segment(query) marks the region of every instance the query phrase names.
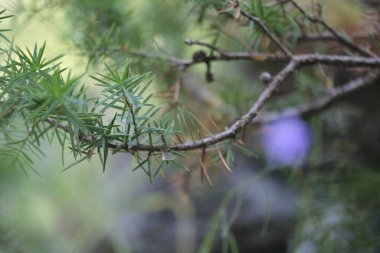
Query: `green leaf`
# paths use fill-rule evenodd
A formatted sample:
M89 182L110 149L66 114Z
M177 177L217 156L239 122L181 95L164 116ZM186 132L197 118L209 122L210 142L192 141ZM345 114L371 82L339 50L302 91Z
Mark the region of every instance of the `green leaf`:
M82 162L88 158L87 156L84 156L79 159L75 161L67 166L62 170L60 171L63 172L80 163L81 162Z
M143 168L144 164L148 162L149 160L149 158L148 158L144 160L137 165L132 171L135 171L140 168Z
M105 172L106 162L108 158L108 148L109 150L108 143L108 139L104 137L102 139L103 158L103 173Z

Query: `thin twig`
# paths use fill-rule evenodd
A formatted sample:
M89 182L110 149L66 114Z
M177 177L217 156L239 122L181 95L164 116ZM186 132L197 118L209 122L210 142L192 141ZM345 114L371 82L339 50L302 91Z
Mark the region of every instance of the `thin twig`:
M330 55L325 55L316 53L314 54L307 54L299 55L292 57L294 61L295 60L304 66L307 65L322 64L329 65L344 66L359 67L363 67L380 68L380 58L375 58L356 56L352 56Z
M327 32L323 32L325 33L306 33L300 36L297 40L298 42L309 41L336 41L336 37L333 35Z
M355 44L349 39L345 37L340 34L333 28L328 24L325 21L322 17L315 17L308 14L298 3L293 0L289 0L290 3L305 17L311 22L313 23L317 23L321 24L324 28L334 36L338 42L363 56L372 57L377 57L377 55L372 52L362 48Z
M376 74L369 74L363 77L358 78L343 85L334 89L330 90L328 95L310 103L305 103L295 107L288 108L282 111L278 112L266 113L257 117L253 121L254 124L260 124L272 122L277 120L281 118L290 117L308 117L324 111L324 110L338 102L343 99L354 94L358 91L373 84L380 78L380 73Z
M205 61L211 62L214 61L225 61L246 60L262 62L266 61L273 62L285 62L289 61L290 57L283 56L267 53L255 53L242 51L240 52L230 52L224 51L220 48L218 48L219 55L205 56L204 61L196 61L193 59L184 59L159 55L152 53L146 53L138 51L133 51L133 50L124 52L131 56L142 57L144 58L155 59L168 62L172 64L173 66L181 69L185 69L197 64L202 63ZM197 42L197 45L208 44L201 42ZM209 46L203 45L207 47Z
M293 58L297 59L304 64L314 64L316 63L332 65L353 66L380 67L380 58L378 57L347 56L341 55L336 55L320 54L316 53L312 54L308 54L294 55L293 57L281 56L265 53L237 52L224 52L224 55L214 56L206 56L205 60L210 61L225 61L242 60L246 60L260 62L288 62ZM161 60L169 61L175 66L187 68L200 62L197 62L192 60L164 58L161 58Z
M291 56L292 54L292 52L281 42L280 41L261 19L248 13L245 11L240 9L240 14L257 24L263 32L286 56ZM239 7L239 2L237 1L235 1L235 3L234 7L237 8Z
M197 45L206 47L212 50L212 51L216 51L217 52L222 56L226 55L225 54L224 50L220 49L220 48L208 43L192 40L188 39L190 40L186 40L185 43L190 46L193 45Z
M338 43L339 43L336 39L336 37L328 32L325 32L321 33L305 33L300 36L297 40L298 42L311 41L309 42L318 41L334 41ZM350 37L356 40L364 40L368 39L368 36L367 36L362 33L358 33L351 35L352 36ZM370 36L378 36L378 34L373 34Z

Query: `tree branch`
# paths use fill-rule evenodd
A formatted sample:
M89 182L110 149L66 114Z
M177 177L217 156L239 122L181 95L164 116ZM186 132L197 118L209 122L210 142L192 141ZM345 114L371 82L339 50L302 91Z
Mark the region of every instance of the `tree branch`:
M314 53L315 54L308 54L294 55L293 57L281 56L273 54L265 53L237 52L231 52L223 51L223 55L211 56L205 56L204 60L200 62L195 60L175 58L155 56L155 58L165 61L169 61L172 65L181 68L187 68L194 65L208 61L210 62L215 61L222 61L245 60L259 62L287 62L292 59L296 59L304 64L315 64L317 63L331 65L352 66L373 67L380 67L380 57L343 56L345 55L330 55ZM150 57L149 54L145 55L133 53L133 55L137 55L141 57ZM201 44L200 42L197 42L197 46ZM218 52L223 50L218 48Z
M162 146L146 145L140 144L129 147L125 147L126 150L137 151L161 151L164 149L175 151L183 151L192 150L209 146L220 142L227 139L235 137L239 132L255 118L258 113L262 108L275 93L286 78L296 70L298 63L295 61L290 61L285 68L274 77L271 82L248 112L244 115L238 120L230 127L226 130L214 135L193 142L189 142L181 144Z
M243 128L254 120L263 107L276 92L287 77L293 73L297 69L306 66L318 64L361 67L380 68L380 58L372 58L356 56L322 55L318 54L305 54L303 55L295 55L291 57L289 63L276 75L273 78L266 88L261 94L250 110L234 123L226 130L211 136L195 141L172 145L149 145L138 143L132 146L116 143L109 143L109 148L118 148L122 145L124 145L123 149L128 152L139 151L160 151L164 150L181 151L193 150L210 146L230 138L234 138ZM316 101L308 105L303 105L298 108L292 108L276 115L287 115L299 113L302 116L315 111L322 110L345 94L350 93L374 79L374 77L367 77L352 82L343 87L334 89L329 96ZM263 117L260 121L267 121L276 117L272 114ZM57 126L64 131L68 131L67 127L60 124ZM89 140L93 140L93 137L84 137L83 140Z
M334 89L330 90L328 95L310 103L305 103L300 105L300 106L288 108L282 111L278 112L266 113L259 116L253 120L253 124L262 124L275 121L281 118L290 117L308 117L321 112L343 99L348 97L354 94L358 91L373 84L380 78L380 74L379 73L375 74L369 74L363 77L358 78L343 85Z
M380 68L380 58L375 58L355 56L328 55L324 55L316 53L314 54L308 54L298 55L291 57L302 65L308 65L321 64L330 65L354 67L363 67Z
M224 50L220 49L220 48L208 43L198 41L190 40L191 39L187 40L186 39L185 43L190 46L193 45L197 45L209 48L210 49L213 51L214 51L218 52L221 56L225 56L225 54Z
M239 9L238 11L245 17L257 24L266 36L288 57L292 55L292 52L275 36L273 32L270 31L270 30L264 22L259 18L250 14L243 10ZM235 1L234 6L235 10L237 8L239 8L239 1Z
M372 57L377 57L377 55L372 52L362 48L355 44L349 39L345 37L340 34L333 28L328 24L325 21L322 17L318 17L310 16L298 3L293 0L288 0L301 14L311 22L321 24L327 31L333 35L338 42L363 56Z
M216 50L219 54L217 55L205 56L204 61L199 61L192 59L183 59L174 57L170 57L156 54L139 51L131 50L126 51L122 49L118 49L118 51L122 51L132 56L154 59L165 61L171 63L175 67L182 69L186 69L194 65L201 63L205 61L211 62L216 61L223 61L246 60L262 62L266 61L273 62L286 62L290 60L290 57L283 56L267 53L257 53L241 51L242 52L229 52L219 48ZM195 41L191 41L194 42L188 45L198 45L202 46L209 47L209 44L203 42Z
M364 67L380 69L380 58L358 47L348 40L337 33L322 20L308 15L295 1L291 0L289 1L307 18L311 21L322 24L334 37L337 41L364 55L363 56L324 55L319 53L294 55L290 51L268 28L264 22L257 17L251 15L243 10L240 10L238 1L234 2L232 7L236 9L244 16L257 24L270 39L285 55L281 56L275 54L243 52L229 52L208 43L190 40L186 42L189 45L197 45L207 48L218 53L209 55L204 54L201 60L192 58L194 59L189 60L171 57L165 57L142 52L127 51L128 54L170 61L174 66L184 69L199 63L208 63L215 61L248 60L260 62L271 61L287 63L283 69L276 75L271 80L267 87L261 94L249 111L225 130L213 135L194 141L179 144L167 145L151 145L143 144L138 142L130 146L122 143L108 143L110 148L119 148L122 146L125 151L130 152L139 151L160 152L163 150L182 151L193 150L207 147L231 138L235 138L247 125L253 122L257 123L270 121L283 116L305 116L322 110L341 98L350 94L374 81L378 76L368 76L357 79L341 87L333 89L330 95L308 104L304 104L295 108L290 108L278 113L265 114L259 118L255 119L258 114L268 101L272 98L283 83L286 78L301 67L319 64L353 67ZM68 131L67 127L60 124L57 126L64 131ZM93 137L84 137L83 141L89 140L93 140Z

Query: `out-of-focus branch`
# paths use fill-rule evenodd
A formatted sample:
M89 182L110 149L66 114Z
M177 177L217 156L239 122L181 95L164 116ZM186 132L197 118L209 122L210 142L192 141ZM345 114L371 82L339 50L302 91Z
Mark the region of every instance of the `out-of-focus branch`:
M299 41L297 42L310 41L336 41L336 37L333 35L327 32L323 32L325 33L306 33L302 35L297 39Z
M333 28L321 17L315 17L308 14L296 1L292 0L288 0L301 14L311 22L320 24L324 28L335 37L336 41L356 52L362 55L362 56L373 57L377 57L377 55L376 54L357 45L348 38L345 37L339 33Z
M287 62L294 58L303 63L301 64L313 64L318 63L330 65L351 66L380 67L380 57L374 57L348 56L337 55L319 54L318 53L312 54L307 54L295 55L292 57L280 56L272 54L264 53L238 52L231 52L223 51L223 55L205 56L202 61L198 61L194 60L167 57L163 57L156 55L153 57L164 61L168 61L175 66L182 68L187 68L193 65L206 61L212 62L213 61L222 61L245 60L260 62ZM151 57L150 54L139 54L139 52L135 52L131 51L131 54L141 57ZM200 45L199 41L196 45ZM222 51L222 49L218 49L218 51Z
M198 41L190 40L186 40L185 43L190 46L193 45L197 45L209 48L210 49L213 51L214 51L218 52L221 56L225 56L225 51L220 48L208 43Z
M168 56L160 54L144 51L137 50L124 48L117 48L119 49L115 49L112 51L120 52L124 53L130 56L136 57L145 58L153 60L157 60L169 62L174 66L182 67L186 67L185 68L189 65L191 65L192 60L187 59L183 59L175 57Z
M324 32L320 33L305 33L300 36L297 40L298 42L311 41L309 42L316 41L324 41L328 42L335 41L338 43L339 43L336 39L336 37L328 32ZM364 34L364 32L361 33L359 32L351 35L352 38L356 40L366 40L368 39L368 35ZM376 34L372 34L371 36L379 36L379 34L377 32Z
M258 53L242 51L243 52L229 52L219 48L216 50L218 53L223 52L222 54L214 55L206 55L203 59L203 61L199 61L192 59L183 59L174 57L170 57L141 51L133 50L126 50L120 49L117 51L122 51L132 56L154 59L170 62L173 66L181 69L185 69L197 64L202 63L205 61L211 62L216 61L225 61L246 60L262 62L264 61L275 62L287 62L291 58L284 56L276 55L268 53ZM195 45L204 46L210 49L210 44L205 43L197 41L192 41L191 45Z
M257 17L252 15L245 11L240 9L240 5L238 0L234 2L230 2L230 4L233 4L234 8L239 8L238 10L242 16L243 16L257 24L263 32L286 56L291 56L292 54L293 53L289 50L285 44L281 42L273 32L271 32L267 25L261 19Z
M316 53L317 54L311 54L297 55L291 58L304 66L307 65L321 64L330 65L354 67L363 67L380 68L380 58L375 58L355 56L328 55L324 55Z
M358 78L343 85L330 90L328 95L310 103L305 103L295 107L288 108L284 110L279 112L265 113L259 116L253 120L253 124L261 124L275 121L282 118L289 117L308 117L318 113L322 112L328 108L341 100L353 95L358 91L373 84L380 78L380 74L378 73L376 74L369 74L363 77Z

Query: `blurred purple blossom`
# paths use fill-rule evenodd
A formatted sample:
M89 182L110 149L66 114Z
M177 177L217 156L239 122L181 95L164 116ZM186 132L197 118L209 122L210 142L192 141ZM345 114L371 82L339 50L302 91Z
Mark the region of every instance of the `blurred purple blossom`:
M312 142L312 133L311 129L307 123L300 119L295 117L290 117L286 118L283 118L264 126L261 140L268 160L274 165L279 166L289 166L301 162L308 155Z

